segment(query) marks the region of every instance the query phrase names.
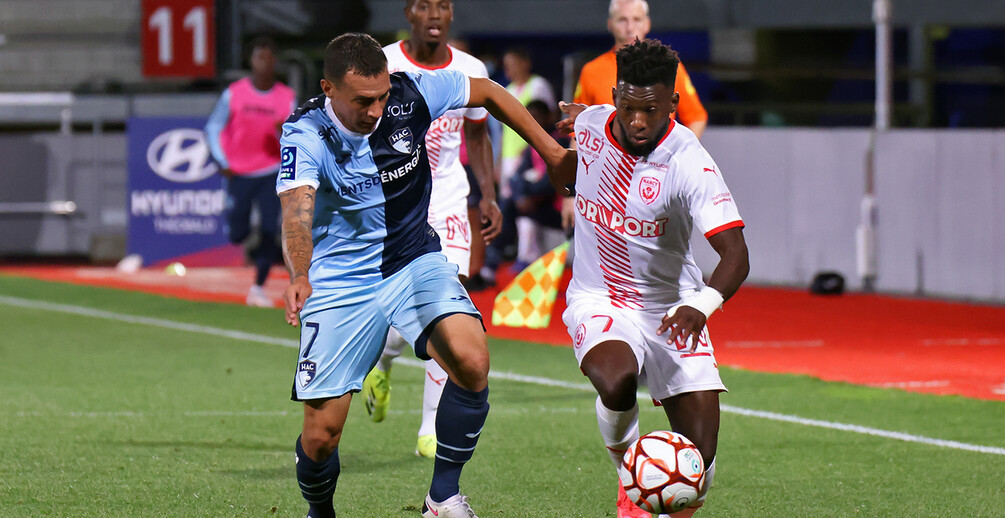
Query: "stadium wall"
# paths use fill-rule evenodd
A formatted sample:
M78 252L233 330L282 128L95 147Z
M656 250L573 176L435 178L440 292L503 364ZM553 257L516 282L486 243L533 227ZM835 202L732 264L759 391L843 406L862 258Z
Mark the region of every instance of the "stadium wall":
M654 31L690 29L727 28L820 28L873 27L873 0L846 0L839 2L819 0L676 0L669 2L649 0ZM486 33L589 33L605 26L609 0L466 0L455 4L455 27L469 34ZM892 21L897 26L936 24L964 26L986 26L999 24L1005 17L1005 4L999 0L967 0L963 9L960 3L934 0L893 1ZM370 30L376 32L391 32L405 28L401 0L369 0L368 4L371 11Z
M877 239L878 271L875 288L888 292L997 301L1005 298L1005 204L999 201L1005 193L1005 131L894 130L878 137L876 161ZM710 128L702 140L718 164L740 206L751 256L751 283L807 286L818 271L837 271L844 276L851 290L863 287L856 271L856 235L865 183L866 159L870 136L869 130L730 128ZM0 216L0 255L53 254L85 255L98 260L116 260L124 251L126 224L126 142L123 134L76 134L69 136L54 134L0 134L0 155L10 157L0 168L0 201L31 201L72 200L81 208L76 216ZM708 274L717 257L703 238L695 238L695 256ZM154 114L161 114L160 103L139 103Z
M889 292L999 301L1005 300L1005 212L1001 198L1005 193L1005 131L893 130L879 136L876 143L877 263L876 289ZM860 223L860 204L865 191L866 159L870 136L869 130L709 128L702 140L721 169L739 205L751 256L751 282L808 286L816 272L833 271L841 273L853 290L863 287L856 270L856 229ZM696 256L706 273L715 264L716 255L703 239L695 239Z

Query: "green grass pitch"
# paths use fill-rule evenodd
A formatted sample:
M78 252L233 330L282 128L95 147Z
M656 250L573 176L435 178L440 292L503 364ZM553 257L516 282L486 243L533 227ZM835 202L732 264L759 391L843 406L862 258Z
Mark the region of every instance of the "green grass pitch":
M206 328L230 330L291 341L297 336L278 311L190 302L116 290L81 287L0 276L0 517L304 516L307 510L296 487L292 449L301 424L300 406L288 400L297 353L284 345L223 337ZM723 368L722 374L731 391L721 397L724 405L989 447L981 452L727 412L723 414L715 485L699 517L880 517L1005 516L1005 403L827 383L801 376L773 375ZM522 342L492 340L491 411L477 451L465 470L461 485L481 517L613 517L616 478L599 438L593 413L593 399L569 349ZM422 371L406 362L393 369L391 411L383 424L370 423L359 400L354 403L340 449L342 472L336 496L339 517L415 517L427 488L432 462L413 456L421 393ZM643 431L668 428L661 410L641 401ZM559 386L514 380L512 374L556 380ZM163 326L163 321L201 326L187 330ZM120 315L160 319L123 321ZM45 302L26 306L20 298Z

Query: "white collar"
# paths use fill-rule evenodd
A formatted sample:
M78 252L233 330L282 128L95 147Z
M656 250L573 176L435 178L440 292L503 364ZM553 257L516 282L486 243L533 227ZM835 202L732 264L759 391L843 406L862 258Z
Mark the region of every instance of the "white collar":
M358 138L367 138L372 135L373 131L367 134L359 133L349 130L340 120L333 110L331 104L331 99L325 96L325 111L338 130L350 136ZM380 124L382 117L380 117L374 127L374 132Z

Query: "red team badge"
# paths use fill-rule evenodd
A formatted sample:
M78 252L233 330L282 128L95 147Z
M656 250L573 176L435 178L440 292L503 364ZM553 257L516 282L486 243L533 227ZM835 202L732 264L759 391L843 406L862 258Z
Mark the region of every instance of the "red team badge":
M581 324L576 328L575 339L575 348L578 349L581 347L585 338L585 324Z
M642 177L639 186L640 196L646 204L650 204L656 200L660 192L661 185L658 179L651 177Z

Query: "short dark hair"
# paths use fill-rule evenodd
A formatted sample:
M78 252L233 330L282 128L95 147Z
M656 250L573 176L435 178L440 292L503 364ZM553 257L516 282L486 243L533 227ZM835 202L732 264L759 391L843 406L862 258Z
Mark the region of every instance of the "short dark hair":
M526 109L530 112L538 111L541 113L550 115L552 111L551 106L546 102L540 99L533 99L526 105Z
M523 46L514 46L506 49L503 55L510 54L525 61L532 61L531 52L527 47Z
M679 60L677 52L657 40L651 39L640 40L636 39L633 43L626 44L616 52L617 74L617 80L636 86L650 86L660 83L673 89Z
M418 0L405 0L406 8L407 9L408 8ZM450 0L451 5L453 1L454 0Z
M253 39L248 47L250 52L254 52L255 50L260 48L270 50L273 54L277 54L278 52L277 46L275 40L268 36L258 36Z
M323 69L324 77L331 81L340 82L348 72L352 71L364 77L373 77L387 71L387 60L382 48L378 42L368 34L351 32L339 36L332 40L326 48Z

